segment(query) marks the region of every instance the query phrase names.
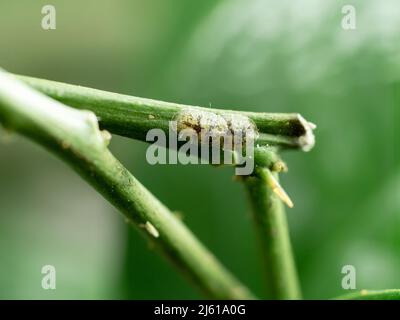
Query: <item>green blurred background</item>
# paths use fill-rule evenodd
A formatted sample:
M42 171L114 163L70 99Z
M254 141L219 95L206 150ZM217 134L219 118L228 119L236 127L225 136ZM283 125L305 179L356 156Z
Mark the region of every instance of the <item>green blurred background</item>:
M397 0L300 0L296 1L232 0L211 1L163 0L96 0L76 1L1 0L0 5L0 66L11 72L88 86L111 91L188 104L265 112L299 112L318 125L316 146L310 153L290 152L283 154L291 170L281 180L295 203L295 208L288 211L292 240L301 282L305 298L327 298L346 293L341 287L342 265L353 264L357 271L357 289L400 288L400 177L399 154L395 147L400 100L400 5ZM135 230L131 230L113 208L63 163L26 139L2 131L0 141L0 298L98 299L195 298L201 297L170 265L152 251ZM259 296L264 295L260 257L245 194L240 183L232 181L233 169L179 165L149 166L145 159L146 144L114 136L111 145L112 150L140 181L170 208L181 213L186 223L216 256ZM53 4L57 11L57 30L47 31L41 29L41 7L46 4ZM41 267L47 264L55 265L57 272L57 290L41 289ZM357 11L357 29L349 31L341 28L342 8L346 4L353 4Z

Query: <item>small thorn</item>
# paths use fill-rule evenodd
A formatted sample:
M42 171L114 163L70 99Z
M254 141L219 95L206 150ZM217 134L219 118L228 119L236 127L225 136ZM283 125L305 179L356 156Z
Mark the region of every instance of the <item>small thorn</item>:
M148 221L147 221L144 226L144 227L148 233L154 237L154 238L158 238L159 237L159 233L157 229L155 228L153 224L152 224Z
M281 186L275 177L274 177L269 169L263 169L265 180L267 184L272 190L289 208L293 208L294 206L293 202L285 191Z
M277 186L272 189L278 196L289 208L293 208L293 203L283 188L279 185L280 186Z

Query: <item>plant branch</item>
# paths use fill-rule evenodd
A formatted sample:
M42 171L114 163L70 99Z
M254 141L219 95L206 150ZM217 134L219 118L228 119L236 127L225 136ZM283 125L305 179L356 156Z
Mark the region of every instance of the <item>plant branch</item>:
M92 112L72 109L37 92L16 79L15 77L0 70L0 121L8 128L22 134L45 147L63 159L124 215L128 221L135 225L144 235L198 287L211 298L224 299L250 299L254 296L220 264L216 259L172 213L149 192L110 152L107 147L110 137L110 133L99 130L96 117ZM131 104L131 99L117 95L100 92L93 90L43 81L39 81L40 85L51 85L47 93L75 106L94 109L111 129L135 135L135 126L144 129L140 125L140 118L146 116L142 107L150 105L149 111L161 116L163 108L159 108L152 102L145 100L138 100L135 108ZM125 108L134 108L129 113ZM135 113L140 114L136 119Z
M74 85L23 76L17 77L39 91L59 101L75 108L93 111L98 116L100 127L113 133L145 141L146 133L153 128L159 128L168 133L169 121L176 119L183 113L195 110L222 117L226 119L235 119L239 116L245 117L255 124L258 135L256 143L260 145L277 146L284 148L299 148L307 151L314 146L314 137L312 133L314 125L308 122L300 115L296 113L289 114L285 113L262 113L235 111L198 107L160 101L113 93Z
M205 118L216 119L221 116L231 122L236 121L235 128L250 122L255 126L256 137L254 155L257 166L269 169L273 171L280 171L286 168L283 162L278 159L276 152L282 149L295 148L307 151L314 146L313 124L308 122L298 114L264 113L245 112L204 108L165 102L118 94L57 82L22 76L17 76L23 81L36 89L57 100L79 109L87 109L93 111L97 116L101 127L117 134L145 141L147 132L151 129L158 128L169 134L169 121L174 120L187 122L206 114ZM281 299L295 299L300 298L300 291L293 259L284 209L280 200L281 198L291 207L291 201L279 184L267 171L258 170L258 174L247 178L245 183L251 199L258 232L260 236L267 266L266 270L272 298ZM202 123L199 119L196 125Z
M352 293L335 298L335 300L400 300L400 289L387 289L383 290L360 290L362 291Z
M300 299L301 295L290 240L284 207L280 198L286 199L280 194L283 190L277 191L276 188L280 188L278 181L277 171L283 171L287 168L278 157L274 151L264 149L264 153L260 153L256 159L258 167L257 167L254 175L244 178L244 182L252 207L253 215L263 254L265 265L269 298L274 299Z

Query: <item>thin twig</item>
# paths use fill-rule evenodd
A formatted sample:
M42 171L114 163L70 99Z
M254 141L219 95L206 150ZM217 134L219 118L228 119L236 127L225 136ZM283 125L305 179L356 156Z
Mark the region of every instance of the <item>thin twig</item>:
M387 289L383 290L363 290L356 292L354 292L335 298L335 300L400 300L400 289Z
M17 76L21 80L45 94L74 108L94 111L97 116L101 127L113 133L145 141L146 133L153 128L159 128L168 133L169 121L179 118L179 114L196 110L227 118L237 115L246 117L255 123L258 133L256 144L263 146L279 146L283 148L299 148L307 151L314 146L314 137L312 133L314 125L308 122L300 115L296 113L257 113L197 107L142 98L103 91L69 84L23 76Z
M282 190L277 192L276 187L276 183L279 187L278 181L277 171L283 171L287 168L278 157L275 152L266 149L264 152L259 152L256 159L258 167L253 175L243 179L251 203L255 225L261 244L265 265L269 298L274 299L301 299L301 294L292 251L284 207L281 199L287 197L286 193L282 197ZM292 201L286 199L286 202L290 201L289 206Z
M138 227L145 235L152 242L195 284L209 297L220 299L250 299L254 297L246 288L235 279L177 218L137 180L130 173L109 151L107 147L110 137L109 133L99 130L96 117L92 112L72 109L35 91L4 71L0 70L0 120L6 127L19 133L42 145L62 158L109 201L122 212L127 220ZM116 121L117 115L124 119L124 113L116 112L116 107L109 112L109 121ZM80 106L86 106L83 99ZM58 94L63 90L57 89ZM101 107L106 113L106 108ZM69 99L64 100L68 103Z

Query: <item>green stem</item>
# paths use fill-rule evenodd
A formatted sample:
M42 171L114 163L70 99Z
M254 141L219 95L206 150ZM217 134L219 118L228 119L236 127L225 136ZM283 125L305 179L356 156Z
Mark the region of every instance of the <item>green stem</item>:
M383 290L362 290L358 292L355 292L335 298L335 300L400 300L400 289L387 289Z
M308 151L314 145L314 138L312 132L314 125L308 122L297 113L288 114L280 113L260 113L236 111L197 107L142 98L114 93L68 84L23 76L17 76L21 80L45 94L71 107L93 111L97 116L101 127L113 133L145 141L147 132L151 129L158 128L168 132L169 121L179 118L180 114L195 110L205 112L212 115L221 116L227 119L237 116L242 116L254 123L259 134L256 144L279 146L283 148L300 148Z
M107 147L110 137L109 133L99 130L96 117L92 112L72 109L37 92L19 81L14 77L0 70L0 121L8 128L16 131L42 145L62 158L111 203L120 210L127 220L138 227L147 238L195 284L209 297L219 299L250 299L255 297L219 263L216 259L172 213L161 203L137 180L130 173L110 152ZM110 113L110 119L114 119Z
M265 168L257 168L255 175L247 177L244 180L252 206L253 215L261 244L265 265L269 298L274 299L300 299L301 295L290 241L286 217L283 203L268 185L264 175L263 170L270 170ZM277 174L274 175L277 180Z

